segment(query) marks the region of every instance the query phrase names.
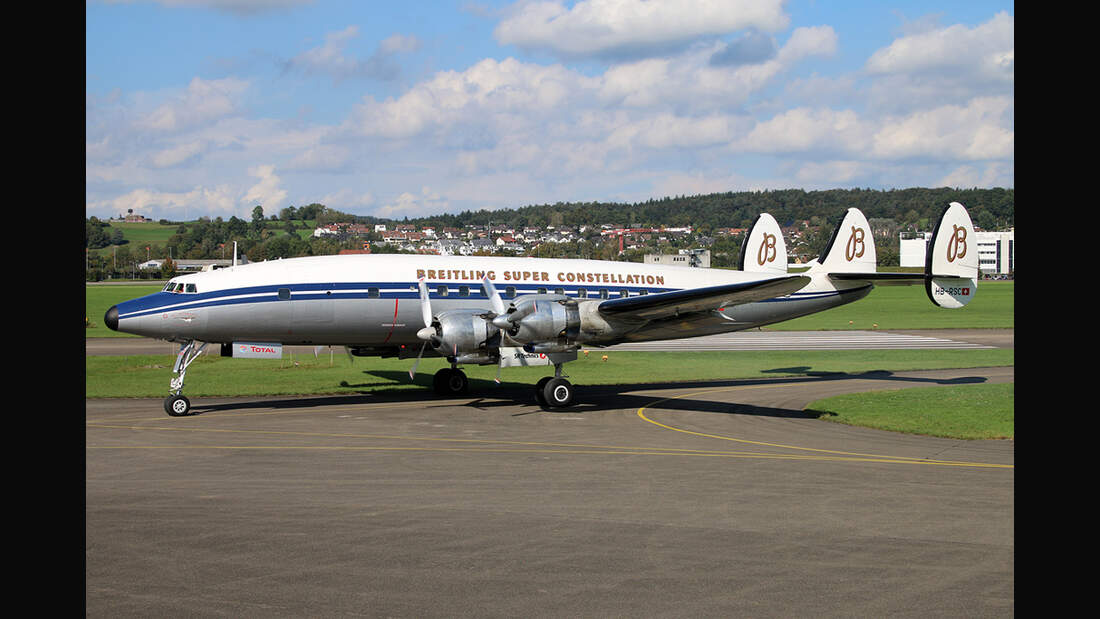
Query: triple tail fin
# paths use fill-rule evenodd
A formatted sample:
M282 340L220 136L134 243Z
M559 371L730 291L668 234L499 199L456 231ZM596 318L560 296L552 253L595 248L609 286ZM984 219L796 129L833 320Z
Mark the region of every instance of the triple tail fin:
M976 234L971 218L963 205L953 201L943 211L926 249L925 278L926 291L931 301L940 307L951 308L963 307L971 301L976 293L979 270L979 259Z
M870 227L864 215L857 208L849 208L842 222L834 232L821 258L815 261L807 273L825 273L832 281L867 281L879 285L907 285L923 283L928 296L935 305L946 308L960 308L969 303L976 293L979 261L976 235L971 219L963 205L953 201L943 211L926 249L925 273L876 272L876 255Z
M743 242L738 268L742 271L781 275L787 275L787 252L782 232L775 218L767 213L761 213L747 233Z
M864 214L858 208L849 208L842 222L835 230L821 257L814 262L808 272L823 272L831 274L874 274L876 270L876 252L870 226Z

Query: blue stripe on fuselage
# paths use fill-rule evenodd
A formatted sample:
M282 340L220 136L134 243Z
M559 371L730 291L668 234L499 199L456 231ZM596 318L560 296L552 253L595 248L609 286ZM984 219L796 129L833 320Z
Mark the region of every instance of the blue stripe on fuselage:
M256 286L195 293L180 293L158 292L117 304L120 319L132 318L170 311L278 301L280 289L290 289L291 299L301 300L334 299L419 299L418 284L411 282L366 282L354 283L343 282L339 283L305 283ZM633 296L640 290L647 290L651 295L680 289L637 286L541 286L508 284L497 288L506 304L515 297L505 297L503 288L514 287L517 296L536 293L541 289L552 294L557 287L563 289L567 295L575 297L578 287L590 291L587 300L603 300L595 293L602 289L617 292L624 289ZM429 298L433 300L478 300L489 302L488 296L481 291L481 284L447 284L431 283L429 287ZM785 297L768 299L761 302L781 302L825 298L855 291L863 288L840 291L797 292ZM468 296L458 296L458 288L468 285L470 292ZM448 294L440 295L437 288L442 285L447 286ZM378 289L378 296L371 296L368 289ZM615 298L617 294L607 298Z

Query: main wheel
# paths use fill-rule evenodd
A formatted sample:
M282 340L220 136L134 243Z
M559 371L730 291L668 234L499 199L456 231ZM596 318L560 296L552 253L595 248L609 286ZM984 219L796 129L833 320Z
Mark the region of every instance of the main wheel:
M173 395L165 399L164 405L165 410L169 416L185 416L189 414L190 408L190 402L184 395Z
M573 400L575 391L573 385L568 381L562 378L552 378L542 387L542 393L547 405L552 408L557 408L569 406Z
M543 408L549 408L548 404L543 391L546 384L555 377L547 376L542 378L536 383L535 392L536 399L539 405Z
M458 369L444 368L439 371L434 375L433 382L434 391L439 395L448 396L454 396L466 393L468 389L468 380L464 372Z

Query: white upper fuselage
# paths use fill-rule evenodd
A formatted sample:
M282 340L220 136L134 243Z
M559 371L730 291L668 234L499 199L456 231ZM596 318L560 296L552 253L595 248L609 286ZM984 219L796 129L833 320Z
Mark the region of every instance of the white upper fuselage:
M428 286L433 313L459 308L491 308L481 282L487 276L507 304L520 294L555 293L592 301L768 279L774 275L751 272L591 260L375 254L309 257L261 262L174 277L165 290L182 283L182 292L161 292L118 304L118 330L161 339L217 342L256 341L342 345L384 346L417 344L416 331L424 327L417 284L422 277ZM824 276L815 276L807 287L789 296L693 317L676 325L664 324L632 339L660 339L742 329L799 316L863 297L868 285L839 289Z

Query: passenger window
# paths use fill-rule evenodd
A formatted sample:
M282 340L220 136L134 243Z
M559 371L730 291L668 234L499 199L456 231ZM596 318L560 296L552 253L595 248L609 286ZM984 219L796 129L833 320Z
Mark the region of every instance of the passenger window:
M600 292L600 298L603 299L607 299L609 295L607 289L601 289Z
M554 289L555 294L564 295L564 289L559 287Z
M470 292L468 286L460 286L459 289L459 296L462 297L468 297Z
M537 293L540 294L544 294L548 291L547 290L545 287L541 287L537 289Z
M505 293L506 297L510 298L514 298L516 295L516 291L514 286L507 286L505 290Z
M369 287L368 290L368 298L380 298L380 292L377 287Z
M278 291L278 298L281 300L289 300L291 297L291 293L289 288L279 288Z
M587 298L587 292L585 288L578 288L577 293L578 298Z
M625 289L621 289L619 293L620 298L625 298L629 296L629 292Z
M437 291L440 296L447 296L448 294L448 289L446 285L440 285L437 287Z
M642 289L639 291L639 295L648 295L648 290L644 289Z

